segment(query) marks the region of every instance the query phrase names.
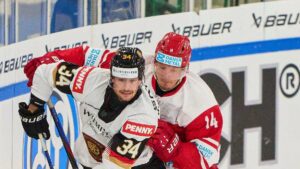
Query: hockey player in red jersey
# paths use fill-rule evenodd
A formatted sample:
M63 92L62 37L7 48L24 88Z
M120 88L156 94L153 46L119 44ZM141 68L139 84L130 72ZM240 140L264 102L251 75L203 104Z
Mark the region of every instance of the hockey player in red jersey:
M24 102L19 103L19 112L24 130L31 137L38 139L38 134L42 133L47 140L50 136L49 128L44 111L44 104L50 98L53 88L72 95L76 100L80 102L80 116L82 124L82 128L81 133L76 141L75 148L75 154L79 163L83 165L85 169L90 169L94 167L104 169L108 169L131 168L132 166L147 163L151 157L153 151L147 146L147 140L153 135L156 130L159 116L159 108L158 104L148 88L143 83L145 64L144 59L140 50L136 48L120 48L115 54L111 62L110 70L87 66L83 67L67 62L60 62L49 64L43 64L37 68L34 74L31 89L31 96L29 106Z
M219 106L212 92L205 82L198 76L192 72L188 71L190 62L191 52L190 42L187 37L171 32L165 35L157 45L152 64L147 65L146 72L146 83L155 94L159 103L161 111L159 126L154 136L150 139L148 143L152 148L157 156L165 163L167 168L188 169L202 169L217 168L220 152L220 140L223 121ZM42 64L46 60L56 61L48 58L55 57L78 64L83 64L92 66L107 67L112 55L110 51L91 48L78 47L73 49L62 51L51 52L42 57L34 59L26 65L24 71L31 81L30 77L38 65Z
M212 92L205 82L198 76L192 72L188 72L191 54L190 40L186 37L172 32L166 34L160 41L156 48L154 60L154 69L146 74L146 83L150 84L156 95L161 109L161 115L158 129L149 141L149 144L153 149L156 155L167 164L167 168L190 169L204 169L215 168L219 160L221 131L222 130L223 122L219 106Z

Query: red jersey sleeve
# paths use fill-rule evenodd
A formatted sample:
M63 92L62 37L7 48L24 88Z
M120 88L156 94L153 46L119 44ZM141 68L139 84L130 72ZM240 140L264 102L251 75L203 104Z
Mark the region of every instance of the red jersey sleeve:
M63 50L55 50L51 52L49 52L42 56L43 57L48 57L55 56L60 60L64 60L64 61L72 63L79 66L83 66L84 64L85 58L85 54L89 47L85 47L85 48L82 46L77 47Z
M174 158L173 162L175 167L182 169L186 169L190 168L197 169L207 169L218 163L219 159L220 151L220 143L221 133L223 125L223 121L219 106L215 105L202 113L196 118L184 129L182 137L183 144L181 146L178 155Z

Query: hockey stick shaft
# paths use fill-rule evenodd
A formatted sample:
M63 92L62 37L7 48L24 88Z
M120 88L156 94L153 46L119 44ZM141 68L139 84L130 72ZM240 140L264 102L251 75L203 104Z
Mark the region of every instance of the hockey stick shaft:
M38 135L39 136L39 140L41 141L42 148L45 156L46 156L47 161L50 168L50 169L54 169L53 164L50 157L49 153L46 146L44 138L40 132Z
M62 141L63 145L65 149L70 162L73 169L78 169L78 167L75 159L71 149L69 143L65 134L62 127L61 123L59 121L57 113L50 99L47 103L52 116L54 121L59 134Z

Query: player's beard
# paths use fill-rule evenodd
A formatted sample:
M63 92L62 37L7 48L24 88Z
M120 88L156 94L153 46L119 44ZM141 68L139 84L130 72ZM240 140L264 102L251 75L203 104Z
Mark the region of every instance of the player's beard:
M127 102L129 101L135 96L136 92L132 90L121 90L117 93L119 93L119 96L118 97L121 102Z

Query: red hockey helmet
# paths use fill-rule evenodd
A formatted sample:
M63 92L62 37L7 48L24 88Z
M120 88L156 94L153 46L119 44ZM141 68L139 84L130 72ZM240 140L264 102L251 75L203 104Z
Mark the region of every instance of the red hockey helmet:
M155 61L166 64L172 66L184 68L185 67L189 65L191 54L191 48L189 39L185 36L173 32L169 32L160 40L156 48L155 55Z

